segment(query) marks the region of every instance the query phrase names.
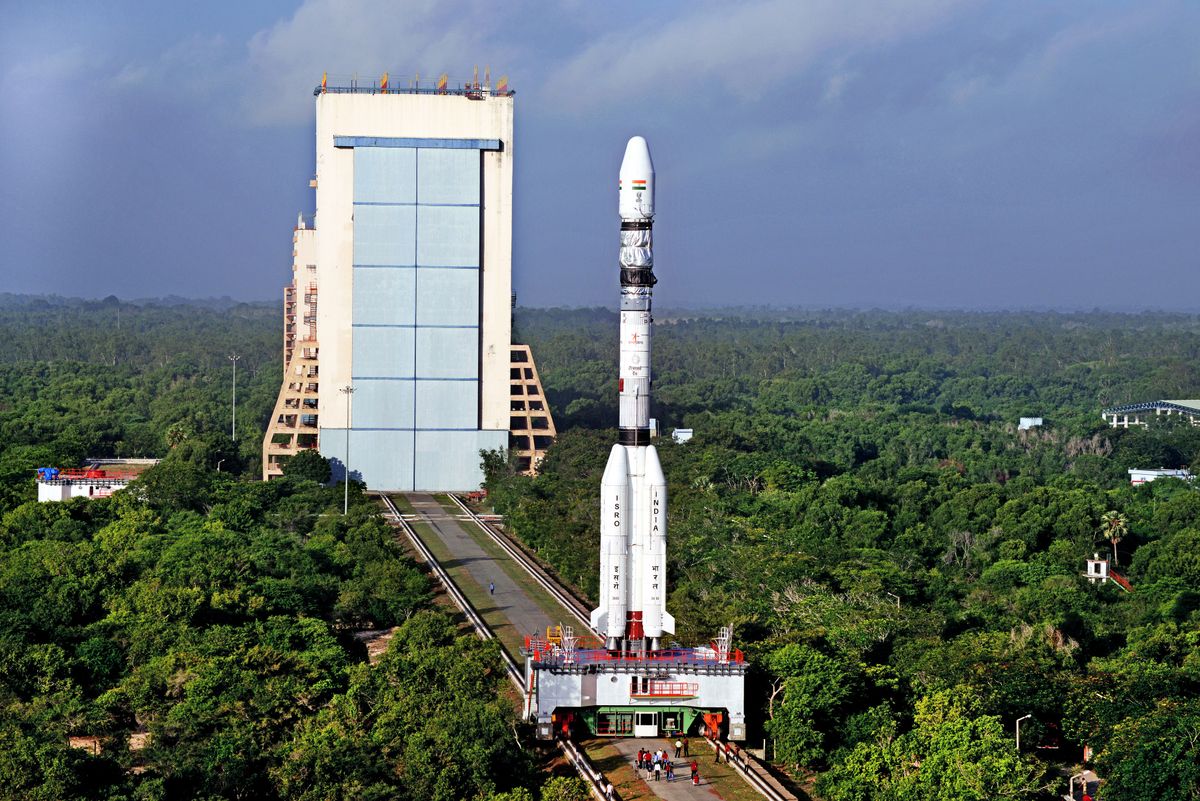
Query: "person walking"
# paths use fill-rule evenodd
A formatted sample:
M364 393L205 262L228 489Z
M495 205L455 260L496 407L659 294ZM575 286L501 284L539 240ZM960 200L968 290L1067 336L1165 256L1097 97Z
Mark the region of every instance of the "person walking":
M677 739L674 744L675 751L674 752L674 758L680 758L683 745L681 740Z
M489 593L490 595L494 595L495 590L495 586L494 582L489 582Z
M643 768L644 756L645 750L639 747L636 757L636 767L639 771Z
M653 768L654 774L654 781L658 782L660 779L662 768L662 762L656 758L654 762Z
M606 801L614 801L615 797L615 790L614 786L609 779L606 784L605 791L605 795Z
M665 763L665 769L666 777L668 782L673 782L674 777L673 770L673 761L668 759Z
M693 760L690 765L691 777L693 785L699 785L698 765L697 761Z
M689 758L689 741L686 737L683 740L683 749L682 754L684 758Z

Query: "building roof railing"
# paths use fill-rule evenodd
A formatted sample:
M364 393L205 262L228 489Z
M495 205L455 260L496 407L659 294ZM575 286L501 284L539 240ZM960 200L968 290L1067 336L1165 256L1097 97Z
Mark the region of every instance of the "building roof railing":
M1102 415L1122 414L1162 410L1168 410L1184 414L1200 414L1200 399L1166 399L1133 403L1102 409Z
M723 658L714 648L680 648L643 652L614 652L601 648L580 648L568 650L554 646L539 638L527 638L525 651L539 664L577 667L609 665L650 666L745 667L744 653L734 648Z
M423 86L408 80L407 85L384 85L382 81L360 81L354 80L348 85L319 85L314 88L314 96L325 94L372 94L439 95L460 96L478 100L488 97L511 97L516 93L510 87L490 87L485 84L462 83L454 87Z

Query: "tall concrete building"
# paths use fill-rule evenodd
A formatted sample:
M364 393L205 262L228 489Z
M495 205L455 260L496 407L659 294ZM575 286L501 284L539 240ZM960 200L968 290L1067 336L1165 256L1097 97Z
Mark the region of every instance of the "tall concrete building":
M316 447L333 462L336 481L349 463L350 475L377 490L463 490L477 488L481 479L479 450L508 447L510 428L513 94L472 83L456 90L386 89L386 85L318 88L316 96L316 211L312 228L302 219L296 231L292 284L285 292L284 381L264 444L264 479L278 474L285 458L305 447Z

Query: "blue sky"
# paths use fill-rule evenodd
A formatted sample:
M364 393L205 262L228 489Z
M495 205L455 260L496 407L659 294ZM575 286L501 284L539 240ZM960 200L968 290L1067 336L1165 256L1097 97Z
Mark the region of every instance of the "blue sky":
M312 211L313 87L322 76L441 74L466 80L475 64L508 76L517 93L514 282L522 305L614 305L616 294L616 174L625 140L635 133L648 137L658 170L657 301L668 306L743 304L886 307L1200 309L1200 2L1156 2L751 0L747 2L356 2L4 2L0 42L0 291L126 298L168 295L275 299L290 275L290 231L298 211Z

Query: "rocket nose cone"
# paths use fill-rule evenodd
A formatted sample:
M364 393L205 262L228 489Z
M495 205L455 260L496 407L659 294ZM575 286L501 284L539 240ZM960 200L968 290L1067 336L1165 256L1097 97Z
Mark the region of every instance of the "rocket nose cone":
M647 447L645 456L644 471L647 485L666 485L666 479L655 447L652 445Z
M623 446L617 444L612 447L602 478L602 484L608 485L613 484L622 484L628 481L629 467L627 454Z
M634 136L628 142L620 169L622 175L627 173L640 175L646 177L653 175L654 169L647 142L642 136Z

